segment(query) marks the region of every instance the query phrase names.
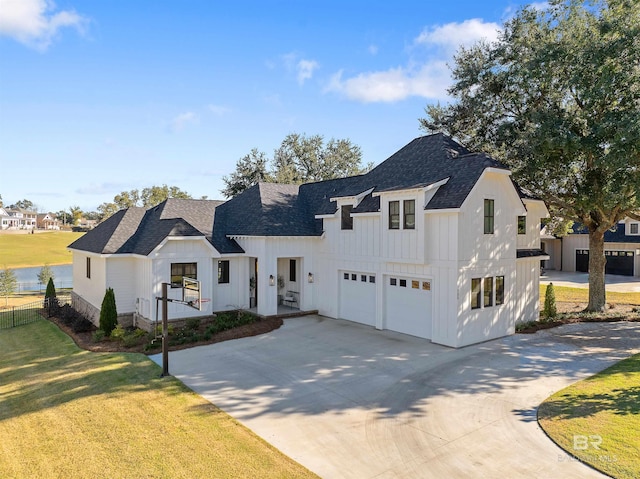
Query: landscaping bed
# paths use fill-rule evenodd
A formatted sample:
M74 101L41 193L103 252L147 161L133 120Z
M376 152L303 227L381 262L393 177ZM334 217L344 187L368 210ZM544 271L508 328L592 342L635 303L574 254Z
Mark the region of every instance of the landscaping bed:
M216 317L212 323L199 324L194 328L194 324L188 325L176 330L170 329L169 351L178 350L197 346L264 334L279 328L283 323L282 318L270 318L262 319L255 317L253 322L210 334L207 334L207 326L215 323ZM135 340L135 330L124 331L132 340L127 341L122 338L106 338L96 339L97 328L93 327L86 331L78 331L60 318L55 317L47 318L73 339L78 346L83 349L96 352L137 352L147 354L156 354L161 352L162 344L161 338L154 341L155 337L150 333L138 334L139 340Z

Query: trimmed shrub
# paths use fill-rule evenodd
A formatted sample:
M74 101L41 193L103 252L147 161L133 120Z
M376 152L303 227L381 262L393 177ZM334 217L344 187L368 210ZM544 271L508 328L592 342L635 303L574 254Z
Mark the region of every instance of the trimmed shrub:
M557 309L556 304L555 293L553 283L549 283L546 289L545 294L544 309L543 313L546 319L549 320L556 318L557 314Z
M105 332L99 329L95 331L92 336L92 340L95 342L99 342L103 340L105 336Z
M104 331L106 336L110 336L112 332L117 326L117 312L114 292L112 288L107 288L101 307L99 321L99 328Z
M93 323L83 316L79 314L73 321L71 325L72 330L77 333L84 332L88 332L93 331L95 327L94 327Z

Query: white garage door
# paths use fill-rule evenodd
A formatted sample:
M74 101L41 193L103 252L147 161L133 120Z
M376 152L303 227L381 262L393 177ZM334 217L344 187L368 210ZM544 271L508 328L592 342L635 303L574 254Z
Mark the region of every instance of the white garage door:
M345 271L340 272L340 273L340 297L339 318L348 320L364 324L375 326L376 290L376 276L368 273Z
M385 280L385 329L391 330L419 337L430 339L432 331L432 303L431 280L425 279L408 278L399 276L387 276Z

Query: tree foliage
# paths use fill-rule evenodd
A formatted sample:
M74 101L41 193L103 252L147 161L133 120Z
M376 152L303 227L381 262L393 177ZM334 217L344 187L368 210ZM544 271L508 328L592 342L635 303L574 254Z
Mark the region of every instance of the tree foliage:
M11 269L6 267L0 271L0 295L5 297L5 306L8 305L8 297L12 294L16 292L18 285L17 278L15 272Z
M153 186L145 188L141 191L137 189L133 189L128 191L123 191L115 196L113 202L106 202L98 206L98 216L101 222L120 210L135 207L140 207L151 208L170 198L175 198L190 199L193 197L188 193L175 186L168 186L165 184L161 186Z
M47 281L47 288L45 292L44 291L44 296L45 304L49 304L49 300L50 300L56 297L56 287L54 283L53 285L53 276L50 276L48 280Z
M543 199L564 218L580 222L588 228L590 245L590 292L588 310L601 311L605 305L604 274L604 233L627 216L634 216L640 208L640 120L640 7L637 0L601 0L590 2L575 0L552 0L545 10L526 7L505 24L498 41L492 44L482 42L458 52L453 70L454 83L449 92L455 101L447 106L431 105L426 108L427 117L420 120L421 126L428 131L443 131L456 137L472 149L484 151L508 164L521 185Z
M557 315L557 310L555 294L555 289L552 282L547 287L545 292L545 296L543 314L546 319L549 320L555 319Z
M23 199L23 200L18 201L10 206L10 208L18 208L26 210L31 211L35 210L35 204L31 201L27 199Z
M112 288L108 288L102 301L99 319L99 329L103 331L106 336L110 336L112 331L117 327L117 312L114 292Z
M55 274L53 272L51 268L48 264L44 264L41 268L37 276L38 282L42 284L46 284L50 281L48 280L55 278Z
M266 154L254 148L249 154L238 160L235 171L228 176L223 177L226 187L221 191L225 197L232 197L260 182L272 182L288 184L299 184L356 175L361 174L371 169L372 165L361 166L362 154L360 148L352 143L347 139L330 139L326 144L324 138L320 135L307 136L295 133L287 135L275 152L272 160L268 159Z

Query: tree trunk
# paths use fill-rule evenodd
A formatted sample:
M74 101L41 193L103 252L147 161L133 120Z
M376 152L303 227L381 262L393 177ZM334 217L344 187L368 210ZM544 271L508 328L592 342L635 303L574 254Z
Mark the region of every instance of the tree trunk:
M594 230L589 229L589 302L586 311L595 312L604 312L606 301L605 282L605 267L606 259L604 253L604 232L598 228Z

